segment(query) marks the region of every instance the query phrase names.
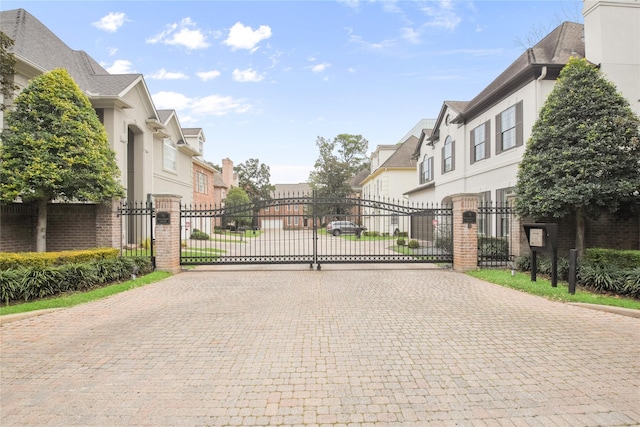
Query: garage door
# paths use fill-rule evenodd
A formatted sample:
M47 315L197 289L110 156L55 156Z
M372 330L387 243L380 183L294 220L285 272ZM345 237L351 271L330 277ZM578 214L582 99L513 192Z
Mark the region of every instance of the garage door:
M283 221L280 219L263 219L262 224L262 228L265 229L282 229L283 227Z

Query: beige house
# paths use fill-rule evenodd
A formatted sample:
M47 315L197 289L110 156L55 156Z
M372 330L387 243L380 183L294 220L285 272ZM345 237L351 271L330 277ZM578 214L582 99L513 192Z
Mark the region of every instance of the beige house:
M0 11L0 29L15 42L11 49L16 61L13 79L18 92L27 86L32 78L56 68L65 68L80 88L88 97L100 120L106 128L110 145L116 155L116 161L121 173L121 181L126 190L126 198L130 201L143 202L152 194L175 194L181 196L183 201L189 203L193 200L192 181L192 158L202 155L204 136L201 132L195 136L184 134L174 110L156 110L143 75L139 74L110 74L84 51L78 51L69 47L37 19L24 9ZM125 239L129 230L123 230L123 236L115 237L112 245L117 246L119 239ZM4 127L4 115L0 110L0 121ZM3 103L11 105L11 100L2 99Z

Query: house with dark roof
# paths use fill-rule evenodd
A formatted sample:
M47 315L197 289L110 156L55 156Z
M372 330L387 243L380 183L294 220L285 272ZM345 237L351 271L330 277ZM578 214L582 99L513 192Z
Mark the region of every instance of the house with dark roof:
M547 95L550 93L561 70L571 57L584 57L583 25L571 22L564 22L533 47L527 50L483 90L470 101L444 101L433 128L422 133L413 157L419 163L413 184L403 193L413 201L424 202L449 203L451 195L462 193L478 193L485 201L504 202L511 193L516 183L517 169L525 148L525 143Z
M149 193L179 194L189 204L192 199L192 181L191 158L202 154L203 135L200 131L195 137L182 131L175 110L156 110L142 74L111 74L85 52L72 49L68 46L36 18L24 9L0 11L0 27L5 34L14 41L14 45L9 49L16 59L14 82L20 91L26 87L32 78L56 68L65 68L88 98L106 129L111 147L116 154L116 160L121 172L121 180L127 191L127 200L144 201ZM0 111L0 122L4 123L4 117ZM10 100L2 100L10 106Z
M410 135L404 142L394 145L379 145L370 156L370 173L361 183L361 198L367 200L381 200L400 203L404 201L402 191L410 186L415 181L416 162L413 155L420 140L414 135ZM362 207L362 223L368 230L393 234L400 231L408 231L409 223L403 224L398 216L382 216L378 214L373 206Z

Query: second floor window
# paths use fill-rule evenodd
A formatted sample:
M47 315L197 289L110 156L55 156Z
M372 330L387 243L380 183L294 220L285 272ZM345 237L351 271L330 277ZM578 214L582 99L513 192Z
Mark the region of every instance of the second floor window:
M197 191L198 193L207 194L207 176L203 173L199 171L197 173Z
M450 136L447 136L444 145L442 149L442 173L446 173L455 170L455 143Z
M471 154L470 158L472 164L476 162L490 157L490 147L489 143L490 127L490 122L488 121L473 129L470 134Z
M521 101L496 115L496 153L499 153L517 146L523 145L523 129L522 118L523 114L522 105L522 101Z
M425 154L423 161L420 165L420 184L429 182L433 180L433 157L427 157Z
M170 171L175 172L177 171L177 150L174 144L169 138L164 138L163 161L163 168Z

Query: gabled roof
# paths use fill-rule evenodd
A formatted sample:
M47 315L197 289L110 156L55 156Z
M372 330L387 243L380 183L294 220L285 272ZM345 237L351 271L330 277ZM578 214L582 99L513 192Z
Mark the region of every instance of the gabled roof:
M412 135L396 149L394 153L377 169L386 168L402 168L415 166L415 160L411 159L419 140L416 136Z
M441 123L445 120L447 110L451 110L453 112L458 116L463 112L469 103L468 101L444 101L438 116L435 123L432 133L428 137L428 141L433 142L439 138L439 131Z
M362 188L362 187L361 183L368 177L370 173L370 169L368 168L364 168L353 177L349 182L350 187L354 190L357 190Z
M307 194L311 192L311 186L307 183L300 183L296 184L274 184L275 189L272 191L272 195L276 196L297 195Z
M419 157L420 153L420 149L424 141L428 141L433 131L433 129L423 129L421 132L420 136L418 139L418 143L417 143L413 154L412 157L413 160L417 160Z
M560 71L572 57L585 57L585 49L582 24L570 22L564 22L556 28L533 47L528 49L483 90L466 105L461 114L455 119L453 123L463 123L523 86L541 76L541 71L545 66L548 72L544 79L556 79Z
M110 74L96 61L84 51L74 50L69 47L35 17L22 8L0 12L0 27L4 33L14 41L14 45L9 49L16 57L45 72L58 68L66 69L79 87L93 99L108 99L122 96L128 89L143 79L141 74ZM125 108L130 107L125 101L119 101L119 107Z

